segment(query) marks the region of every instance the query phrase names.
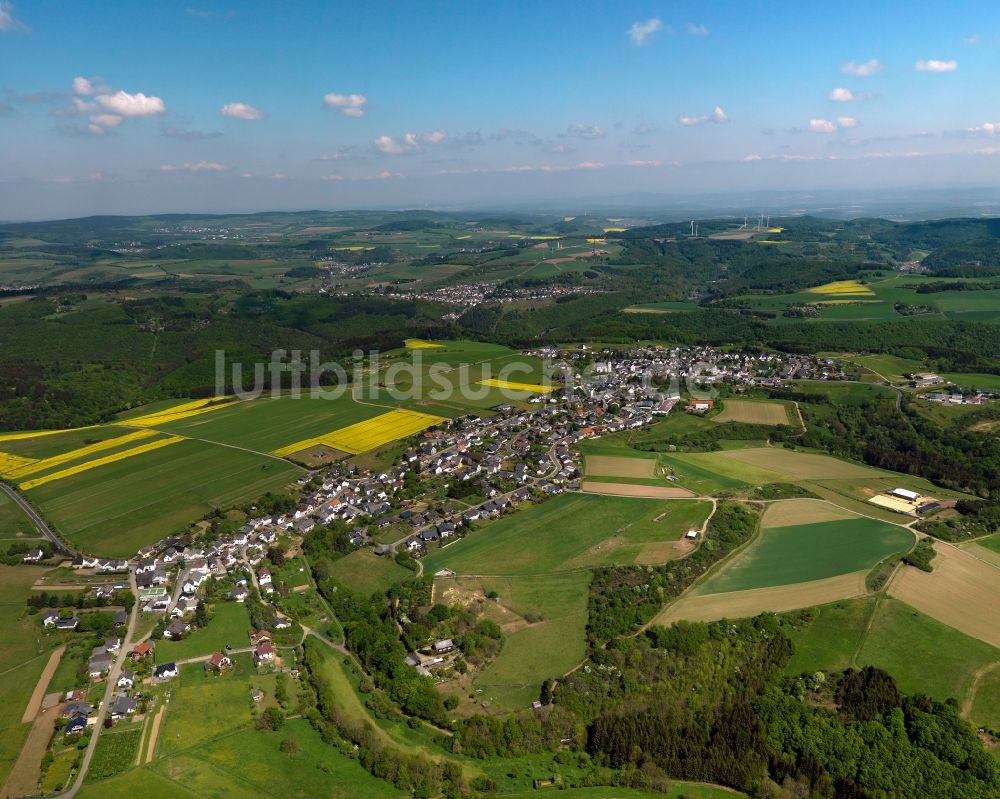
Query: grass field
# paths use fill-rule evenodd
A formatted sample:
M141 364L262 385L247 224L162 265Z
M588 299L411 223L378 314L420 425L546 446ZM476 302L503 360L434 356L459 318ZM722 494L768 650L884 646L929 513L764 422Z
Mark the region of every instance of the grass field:
M827 521L817 521L764 528L757 539L699 587L699 593L712 594L802 583L867 570L887 556L907 550L914 542L913 535L905 529L872 519L856 517Z
M577 494L564 494L539 505L528 508L489 524L444 548L430 551L425 558L425 569L429 574L446 567L459 574L478 575L505 575L548 574L561 570L617 563L649 562L648 554L659 552L664 555L676 552L675 543L689 528L701 526L710 509L708 502L665 501Z
M376 556L370 549L360 549L334 561L330 573L350 590L367 595L376 592L383 593L391 585L412 576L412 572L397 564L391 556L387 557Z
M31 592L31 585L47 571L44 567L12 566L0 566L0 628L4 634L4 643L0 650L0 673L4 674L0 686L0 779L0 786L5 781L30 729L30 725L21 723L22 716L38 680L57 641L53 637L42 634L38 616L24 615L25 601Z
M485 710L490 713L515 711L527 708L538 697L542 680L560 676L576 666L586 654L585 633L590 576L585 570L559 574L524 577L471 577L438 579L435 584L435 600L448 602L473 593L482 598L489 590L499 593L498 604L507 611L503 625L506 641L498 657L473 677L473 685L477 690L474 702L486 704ZM442 688L446 694L451 690L447 685Z
M588 476L604 476L634 478L651 478L655 476L656 458L621 457L602 455L587 455L586 460L586 472Z
M873 595L851 600L841 601L815 608L813 620L790 633L794 646L794 652L785 670L787 674L794 675L819 671L839 671L851 666L855 655L863 642L866 629L877 600Z
M781 402L734 399L724 399L723 404L723 410L711 419L717 422L735 422L753 424L798 426L798 420L794 413L794 409Z
M250 626L250 620L245 605L234 602L217 602L211 612L212 617L207 627L194 629L182 641L173 641L165 638L156 644L156 662L161 663L201 656L223 651L227 643L234 648L242 648L249 645L247 631Z
M138 548L184 528L214 508L223 508L259 497L268 490L277 490L291 482L301 472L296 467L268 457L232 448L185 440L172 446L69 477L31 490L31 498L43 514L70 542L86 551L109 556L131 556Z
M33 538L39 535L38 530L18 506L5 494L0 494L0 546L5 546L2 539Z
M99 781L121 773L133 767L142 737L142 726L127 720L112 730L105 730L99 737L86 777L88 783Z

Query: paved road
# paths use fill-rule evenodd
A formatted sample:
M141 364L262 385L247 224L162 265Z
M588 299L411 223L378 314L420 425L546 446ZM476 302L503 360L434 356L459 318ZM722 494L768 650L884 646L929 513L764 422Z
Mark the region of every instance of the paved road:
M117 682L126 658L131 650L130 642L134 634L135 627L139 612L139 604L137 600L133 606L126 632L122 637L121 647L108 675L105 693L100 706L89 744L83 757L77 776L70 788L60 795L68 799L72 799L80 789L82 785L94 753L100 733L103 729L103 722L108 713L112 698L117 689ZM130 588L137 598L138 594L134 571L129 571Z
M58 538L48 526L44 520L21 496L21 495L8 485L0 483L0 489L16 503L33 522L44 535L55 547L58 550L68 554L73 554Z

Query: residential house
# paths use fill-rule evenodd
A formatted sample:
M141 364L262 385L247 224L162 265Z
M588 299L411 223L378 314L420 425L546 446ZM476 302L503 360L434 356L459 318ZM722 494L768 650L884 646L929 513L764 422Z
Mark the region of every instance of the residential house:
M273 662L274 656L273 648L270 641L263 641L255 647L253 655L255 666L259 666L263 663L269 663Z
M232 665L231 659L226 655L218 652L214 652L206 663L204 668L207 670L219 672L231 667Z
M178 668L175 662L169 662L156 667L153 673L153 677L154 681L163 681L171 679L178 675Z

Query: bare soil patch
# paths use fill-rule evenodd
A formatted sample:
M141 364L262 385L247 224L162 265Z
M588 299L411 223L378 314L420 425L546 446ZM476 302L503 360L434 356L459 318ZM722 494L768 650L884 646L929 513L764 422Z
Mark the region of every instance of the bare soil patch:
M682 557L692 551L696 545L694 541L685 538L675 541L664 541L643 544L639 553L634 562L640 565L659 564Z
M663 610L654 620L655 624L668 625L677 620L698 621L712 621L724 618L748 618L763 612L783 612L832 602L842 599L861 596L867 593L865 582L866 572L857 572L850 574L790 585L707 595L689 594Z
M41 761L47 749L53 730L54 724L61 714L63 705L59 704L51 708L40 712L35 716L31 730L28 735L0 793L3 796L26 796L36 794L39 782Z
M1000 567L978 559L973 554L960 548L935 542L937 554L932 563L934 571L928 573L912 567L902 568L889 587L889 593L927 615L966 634L1000 648L1000 626L996 623L1000 615Z
M22 723L30 723L36 718L48 688L49 683L58 666L66 647L62 645L55 649L52 653L45 668L39 678L22 717Z
M855 515L839 507L822 500L806 499L791 499L771 503L767 508L761 522L762 528L768 529L805 524L856 518Z
M166 709L166 705L162 705L153 720L147 746L146 758L145 759L146 763L152 762L154 755L159 731L163 716Z
M650 478L654 477L656 462L656 458L640 458L594 455L586 457L586 470L588 475L611 477L627 477Z
M641 497L658 499L687 498L695 497L696 494L686 489L673 487L665 487L625 484L604 483L593 481L584 481L581 485L583 491L591 493L619 496Z

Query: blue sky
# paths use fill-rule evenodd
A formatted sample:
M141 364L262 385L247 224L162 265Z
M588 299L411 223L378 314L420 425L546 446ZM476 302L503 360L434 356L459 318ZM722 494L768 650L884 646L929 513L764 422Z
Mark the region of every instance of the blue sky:
M871 187L940 188L996 184L1000 172L1000 5L994 3L853 2L747 4L743 2L607 3L551 2L348 3L344 2L57 2L0 0L0 218L23 218L94 213L406 205L460 205L623 195L630 192L698 193L705 191Z

